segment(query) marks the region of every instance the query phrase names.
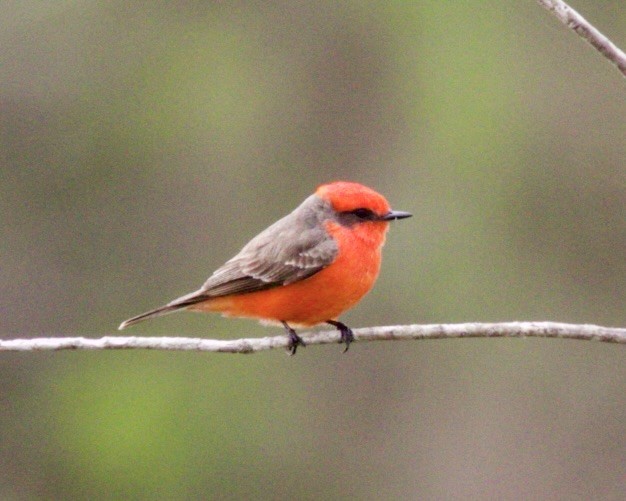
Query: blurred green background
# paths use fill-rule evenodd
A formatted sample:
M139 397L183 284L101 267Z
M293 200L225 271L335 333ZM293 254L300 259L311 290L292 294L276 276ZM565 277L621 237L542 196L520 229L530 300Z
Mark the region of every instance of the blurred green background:
M613 66L533 2L103 2L3 1L0 17L0 305L0 337L112 335L120 321L192 290L260 230L294 208L322 182L341 178L362 182L384 193L395 208L416 215L390 228L381 277L374 291L342 319L353 327L394 324L477 321L544 320L626 326L626 83ZM114 352L2 353L0 357L0 499L16 499L623 499L626 488L626 352L623 347L585 342L529 339L362 343L343 356L338 346L308 347L291 358L279 351L247 356L190 353ZM136 326L128 335L177 335L228 338L281 334L250 321L182 313ZM626 48L626 3L580 0L574 5L622 48Z

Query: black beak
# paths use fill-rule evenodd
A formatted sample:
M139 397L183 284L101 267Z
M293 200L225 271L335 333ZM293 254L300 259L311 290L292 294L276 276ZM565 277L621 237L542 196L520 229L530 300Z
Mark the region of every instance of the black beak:
M410 213L401 211L390 211L390 212L383 216L382 219L386 221L396 220L401 219L407 218L413 216Z

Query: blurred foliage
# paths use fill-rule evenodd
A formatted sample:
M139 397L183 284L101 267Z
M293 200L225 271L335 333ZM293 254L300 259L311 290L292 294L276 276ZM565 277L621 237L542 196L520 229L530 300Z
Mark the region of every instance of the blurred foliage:
M395 208L413 212L416 217L391 228L380 280L373 292L343 319L352 326L410 323L547 319L624 326L626 271L626 104L623 78L601 57L532 2L323 2L5 2L0 17L0 211L1 337L111 334L120 321L194 289L254 234L292 209L320 183L334 179L358 180L383 192ZM322 498L621 499L626 488L626 367L623 348L586 343L530 340L475 340L356 345L346 356L336 347L311 348L290 359L277 352L248 356L140 352L4 354L0 357L0 499L317 499ZM249 321L182 313L135 327L132 334L231 337L275 334ZM624 49L625 4L581 1L575 7Z

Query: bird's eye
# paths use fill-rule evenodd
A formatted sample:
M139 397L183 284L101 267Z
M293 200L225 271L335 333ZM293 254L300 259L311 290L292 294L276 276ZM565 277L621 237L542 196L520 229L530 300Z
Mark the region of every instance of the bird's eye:
M354 226L352 225L373 221L377 221L381 220L381 217L373 211L367 208L357 208L357 209L346 211L341 212L337 214L337 218L338 222L344 226L349 227Z
M374 212L369 209L363 208L359 208L352 211L350 212L360 219L367 220L372 220L376 218L376 216Z

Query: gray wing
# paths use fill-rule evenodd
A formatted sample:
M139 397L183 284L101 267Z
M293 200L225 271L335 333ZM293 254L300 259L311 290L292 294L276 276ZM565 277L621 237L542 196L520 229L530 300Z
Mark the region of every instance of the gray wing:
M252 292L295 282L311 276L323 269L333 262L338 252L336 241L325 231L323 223L332 213L332 209L320 197L312 196L290 214L275 223L254 238L234 257L214 272L199 290L171 302L168 306L185 307L211 298L238 293Z

